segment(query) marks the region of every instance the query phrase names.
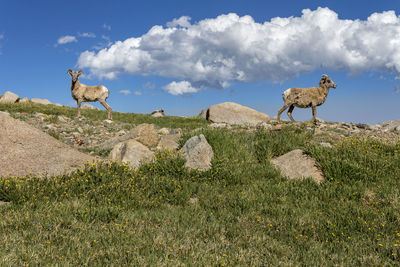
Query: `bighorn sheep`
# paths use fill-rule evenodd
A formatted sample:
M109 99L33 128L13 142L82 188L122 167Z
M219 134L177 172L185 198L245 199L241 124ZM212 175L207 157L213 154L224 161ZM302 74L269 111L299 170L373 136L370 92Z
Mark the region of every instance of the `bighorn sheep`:
M89 86L79 83L78 77L83 73L82 69L75 72L70 69L66 72L71 75L72 79L71 88L72 97L77 101L78 117L80 117L81 102L92 102L99 101L107 110L107 119L112 120L111 109L109 105L106 103L106 99L107 99L109 95L109 91L106 87L102 85L93 86Z
M305 108L312 107L312 118L314 123L316 123L316 107L322 105L325 101L328 95L330 87L335 89L337 85L325 74L323 74L319 83L319 87L301 88L289 88L282 94L284 102L283 106L278 112L277 121L280 122L280 116L283 111L289 107L289 109L287 113L292 122L294 120L291 114L294 108L294 107Z

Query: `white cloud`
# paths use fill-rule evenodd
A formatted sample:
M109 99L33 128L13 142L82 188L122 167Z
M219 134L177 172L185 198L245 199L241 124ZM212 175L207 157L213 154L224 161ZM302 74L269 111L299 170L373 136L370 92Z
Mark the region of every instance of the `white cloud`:
M127 95L131 94L131 91L129 90L120 90L119 93L121 93L125 95Z
M187 16L183 16L177 19L175 17L172 22L167 22L167 27L174 27L178 26L185 27L187 28L191 26L191 23L189 22L191 19L191 18Z
M57 42L58 45L61 45L73 42L77 42L77 40L75 36L65 35L67 36L63 36L58 39Z
M400 74L400 18L392 11L372 14L367 20L350 20L340 19L336 13L328 8L319 8L315 10L303 9L301 17L277 17L261 23L255 22L251 16L239 16L233 13L199 21L193 25L189 23L189 17L182 17L167 23L167 27L155 26L142 36L129 38L123 41L117 41L108 47L98 51L84 51L77 60L80 68L88 68L95 76L113 79L119 74L148 75L156 75L185 81L164 87L168 92L177 94L186 90L194 92L205 87L221 89L239 81L246 82L262 80L267 81L282 81L314 70L323 66L325 70L346 71L354 74L365 71L375 71ZM187 89L177 89L181 86Z
M191 83L187 81L176 82L174 81L163 87L164 90L173 95L179 95L193 93L194 93L200 90L199 89L192 87Z
M142 92L138 91L135 91L134 94L138 96L142 95Z
M111 26L104 23L102 26L102 28L107 30L110 31L111 30Z
M147 82L142 86L147 89L152 89L152 90L156 89L156 85L154 83L150 82Z
M79 33L77 34L81 37L90 38L96 38L96 35L94 33L88 32L84 32L86 33Z
M4 35L2 34L0 34L0 40L4 38Z

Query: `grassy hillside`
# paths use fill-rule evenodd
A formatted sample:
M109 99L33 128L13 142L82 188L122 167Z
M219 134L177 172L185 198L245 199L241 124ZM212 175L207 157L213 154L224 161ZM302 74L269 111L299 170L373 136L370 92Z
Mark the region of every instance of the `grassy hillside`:
M400 249L400 144L388 145L369 139L350 137L338 142L332 150L313 143L313 134L305 127L284 127L280 132L259 130L250 132L245 130L209 129L202 120L170 117L156 119L146 115L114 113L113 119L130 122L150 122L160 126L184 128L181 144L192 136L203 133L213 148L215 156L212 163L212 169L206 172L189 171L184 168L184 161L177 153L159 152L155 161L136 170L119 163L88 164L70 175L40 179L34 177L0 178L0 199L12 202L0 207L0 243L4 245L0 251L0 265L81 265L180 266L257 266L300 265L309 266L356 265L377 266L398 264ZM320 186L310 180L290 181L282 177L269 163L269 158L283 154L300 147L314 158L327 179ZM75 109L35 105L21 106L0 105L1 110L75 116ZM97 119L105 119L105 112L85 111L82 115Z

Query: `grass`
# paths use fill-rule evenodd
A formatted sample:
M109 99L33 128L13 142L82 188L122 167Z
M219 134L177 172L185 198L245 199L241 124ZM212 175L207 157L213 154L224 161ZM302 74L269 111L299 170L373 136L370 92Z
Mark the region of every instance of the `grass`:
M212 168L205 172L190 171L184 168L184 161L179 154L166 151L158 153L154 162L144 165L139 169L132 169L122 163L90 163L69 175L48 178L24 177L5 177L0 179L0 200L12 202L0 207L0 242L3 246L0 252L0 265L76 265L187 266L276 266L280 265L327 266L369 266L398 265L400 249L400 144L387 145L371 139L345 138L332 149L319 146L310 142L313 137L308 129L288 126L277 132L213 129L189 130L197 128L198 121L178 118L174 122L186 125L181 144L192 136L203 133L215 151ZM269 159L299 147L315 158L326 179L320 186L310 180L294 181L283 178L269 163Z
M203 119L196 117L185 118L181 117L170 116L155 118L148 114L123 113L117 112L112 112L113 120L116 122L120 122L134 124L151 123L161 127L179 128L186 129L193 129L206 126L209 123ZM22 113L41 113L51 115L48 120L49 123L58 123L57 115L61 115L71 118L75 118L77 114L76 108L66 107L61 107L53 105L44 105L32 103L20 103L12 104L0 103L0 111L7 111L11 113L19 112ZM93 121L105 120L107 117L107 112L104 110L99 111L95 110L82 109L81 113L86 119Z

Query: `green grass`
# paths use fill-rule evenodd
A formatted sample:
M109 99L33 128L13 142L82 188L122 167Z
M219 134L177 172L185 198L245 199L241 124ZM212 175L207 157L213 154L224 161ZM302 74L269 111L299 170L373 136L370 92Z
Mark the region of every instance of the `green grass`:
M209 124L206 120L196 117L187 118L171 116L167 116L159 118L155 118L148 114L123 113L117 112L112 112L113 120L116 122L130 123L132 124L151 123L160 127L164 127L188 129L193 129L205 126ZM44 105L32 103L22 103L10 104L0 103L0 111L7 111L11 113L19 112L22 113L41 113L49 115L53 115L48 120L49 123L58 123L57 115L63 115L71 118L75 118L77 114L77 109L69 107L60 107L53 105ZM81 115L88 119L93 121L104 120L107 118L107 113L104 109L100 111L96 110L91 110L83 109L81 111Z
M307 129L288 126L277 132L266 132L261 130L251 133L244 130L208 129L185 131L180 144L192 136L204 133L215 153L211 169L205 172L189 171L184 168L184 160L177 154L170 152L159 152L155 161L135 170L117 162L88 164L70 175L46 178L26 177L0 179L0 199L12 202L0 207L0 243L4 245L0 251L0 265L51 265L96 266L100 265L165 266L334 266L393 266L398 265L400 249L400 145L386 145L370 139L346 138L332 149L319 146L310 142L313 137ZM269 163L269 159L299 147L315 158L327 181L319 185L310 180L293 181L283 178ZM188 125L186 129L198 128Z

